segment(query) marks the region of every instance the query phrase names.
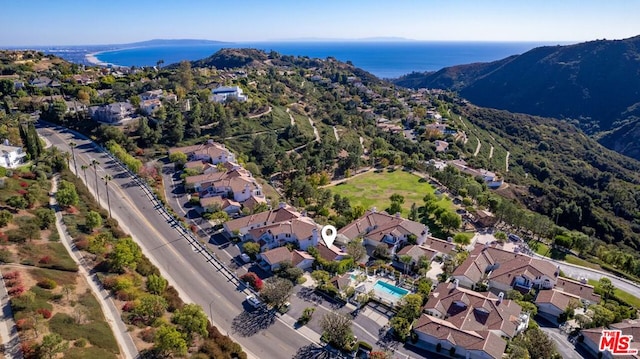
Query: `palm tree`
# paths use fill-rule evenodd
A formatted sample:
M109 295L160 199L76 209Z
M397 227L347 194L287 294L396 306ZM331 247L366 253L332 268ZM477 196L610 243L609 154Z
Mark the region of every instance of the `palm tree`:
M111 211L110 204L109 191L108 182L112 180L112 176L108 174L106 174L103 178L105 184L107 199L108 204L109 218L111 218Z
M160 69L162 64L164 64L164 60L162 59L161 59L157 61L157 66L158 70Z
M91 164L92 167L93 165L95 178L96 197L96 198L99 204L100 203L99 196L98 180L97 173L97 166L101 163L95 159L92 159L90 164Z
M77 145L75 142L70 142L69 145L71 148L74 165L74 172L77 176L77 166L76 162L75 151L74 150Z
M400 255L398 259L403 263L404 269L404 273L406 276L408 268L408 267L413 258L409 255Z
M90 167L87 165L83 165L85 164L81 165L81 169L83 170L85 180L85 184L87 184L88 183L86 174L86 170Z

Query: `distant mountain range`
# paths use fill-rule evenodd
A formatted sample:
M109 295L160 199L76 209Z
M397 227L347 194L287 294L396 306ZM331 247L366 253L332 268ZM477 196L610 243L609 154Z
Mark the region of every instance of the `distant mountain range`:
M539 47L520 55L515 55L490 63L479 63L456 66L429 73L413 73L394 80L397 85L414 88L436 88L453 90L476 105L568 120L599 140L602 144L623 154L640 159L640 36L621 40L600 40L566 46L551 46Z

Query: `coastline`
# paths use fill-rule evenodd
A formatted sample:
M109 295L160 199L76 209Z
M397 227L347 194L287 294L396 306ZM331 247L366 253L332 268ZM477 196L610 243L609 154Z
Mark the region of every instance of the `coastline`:
M110 64L100 61L96 56L100 54L102 52L92 52L94 53L89 53L85 55L85 60L92 65L97 66L107 66Z

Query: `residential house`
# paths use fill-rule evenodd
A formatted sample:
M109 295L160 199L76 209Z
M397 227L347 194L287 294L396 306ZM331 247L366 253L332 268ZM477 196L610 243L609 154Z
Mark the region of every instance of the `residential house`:
M606 350L600 353L599 347L600 339L604 329L613 330L620 330L623 335L630 335L634 338L629 344L629 350L636 350L637 353L640 353L640 341L637 339L640 338L640 320L626 319L622 322L609 325L609 328L597 327L599 328L584 329L580 332L583 338L582 345L596 358L608 359L631 358L636 359L640 358L640 354L626 355L613 355L610 351Z
M416 245L409 245L404 247L399 251L396 254L393 259L392 266L401 271L414 272L415 268L419 263L421 258L424 257L424 259L430 262L435 258L438 253L434 250L422 246ZM410 259L410 261L406 263L401 260L404 256L408 256Z
M161 100L156 98L157 99L152 99L142 100L140 103L140 110L146 115L152 115L156 110L162 106Z
M260 197L251 195L247 200L245 200L242 204L244 210L245 208L251 213L255 212L255 210L259 205L263 204L268 205L266 198L263 196Z
M67 108L67 113L76 114L74 113L84 112L88 110L88 108L86 105L79 101L73 100L65 100L65 104Z
M3 144L0 144L0 167L9 168L15 169L24 163L26 158L27 154L21 147L14 146L10 146L8 140L5 140Z
M378 212L375 209L367 211L363 216L337 231L339 235L343 235L352 240L358 237L364 238L363 244L374 247L385 243L390 249L392 254L405 243L407 242L409 236L415 236L416 244L421 244L426 240L429 235L428 227L420 223L402 218L399 213L395 215L390 215L385 212Z
M243 102L247 101L248 97L243 94L243 90L238 86L229 87L225 86L221 86L211 90L212 95L211 96L211 101L219 103L223 103L232 100Z
M253 196L260 197L264 197L261 185L259 185L249 172L241 168L230 171L206 173L199 175L186 177L184 181L185 188L189 191L193 191L198 192L201 198L213 196L231 197L238 202L243 202Z
M583 305L595 304L600 302L600 296L594 293L594 287L590 285L582 283L566 278L559 277L553 289L549 290L540 290L537 295L535 302L538 308L539 315L544 316L552 322L557 322L558 316L565 311L571 301L575 301Z
M435 148L435 152L437 153L444 152L448 149L449 143L445 141L441 140L435 140L434 142Z
M461 172L469 175L473 177L480 177L484 180L488 187L494 189L499 187L503 184L504 180L494 173L485 169L476 169L469 167L465 161L461 159L454 160L448 161L448 165L452 166L457 169Z
M210 140L203 144L183 147L172 148L169 150L169 154L178 153L185 153L190 161L195 161L197 160L206 161L215 165L219 163L230 162L236 162L235 155L222 144L217 143Z
M559 274L557 267L549 262L527 256L522 254L518 254L487 245L477 245L468 257L452 274L453 278L458 280L461 286L471 288L480 283L488 284L490 290L506 292L512 288L526 293L533 288L550 289L555 285Z
M49 87L53 80L47 77L42 76L40 77L35 78L29 82L30 85L37 88L42 88Z
M91 106L89 109L89 113L91 117L94 121L102 122L112 124L118 124L128 119L130 119L134 112L133 106L127 102L118 102L100 106Z
M260 259L259 265L263 268L272 271L277 270L283 263L287 262L298 268L305 270L310 268L314 261L314 258L305 252L297 250L289 251L288 247L282 246L284 247L278 247L264 252L259 255Z
M341 275L337 275L330 279L329 282L331 284L337 289L340 294L344 294L349 287L351 287L352 280L351 279L351 274L347 273Z
M162 89L158 89L156 90L152 90L144 92L140 94L140 98L142 101L156 99L161 99L163 96L163 91Z
M320 257L329 262L335 261L339 261L343 259L349 255L341 249L334 245L327 247L325 243L321 242L314 247L317 249L319 257Z
M314 247L318 245L319 234L320 226L310 218L303 215L291 207L281 203L277 209L263 212L247 216L226 222L223 226L229 235L239 237L244 241L252 241L260 244L261 250L266 250L282 246L288 243L296 244L302 250L306 250L310 247Z
M214 196L212 197L200 198L200 204L203 209L207 212L213 212L219 210L223 211L230 215L241 212L241 204L238 202L227 198L223 198L219 196Z
M513 301L504 299L504 293L497 296L491 293L481 293L459 287L457 281L453 283L441 283L431 294L426 304L423 308L424 314L418 320L413 328L418 337L418 345L430 350L443 352L466 358L501 358L506 348L506 341L527 328L529 319L528 314L521 314L521 307Z

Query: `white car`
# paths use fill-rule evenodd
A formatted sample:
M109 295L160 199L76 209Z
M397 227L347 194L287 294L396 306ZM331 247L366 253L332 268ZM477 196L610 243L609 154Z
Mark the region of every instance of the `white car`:
M251 259L246 253L242 253L240 256L243 262L245 263L249 263L251 260Z
M247 303L253 307L254 308L258 308L262 306L263 304L260 300L253 295L248 295L246 298Z

